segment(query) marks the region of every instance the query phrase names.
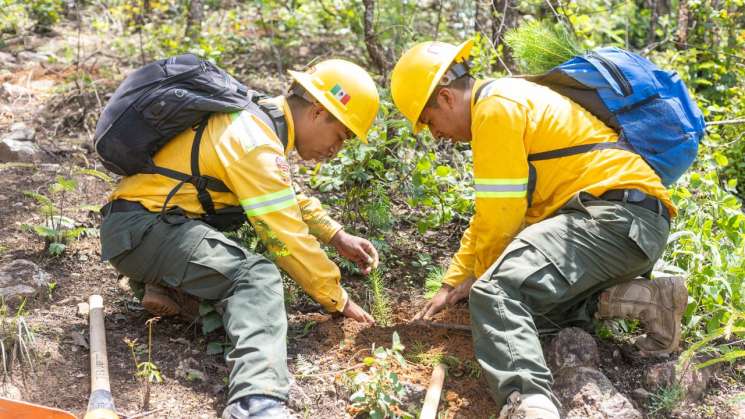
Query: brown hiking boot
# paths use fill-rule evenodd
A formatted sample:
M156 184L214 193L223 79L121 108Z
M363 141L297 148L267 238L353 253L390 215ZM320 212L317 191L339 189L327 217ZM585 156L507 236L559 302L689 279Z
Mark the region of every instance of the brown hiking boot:
M506 403L501 409L498 418L501 419L560 419L559 411L550 398L542 394L521 394L514 390L508 397Z
M178 315L188 320L196 320L199 316L199 301L194 297L187 294L180 290L152 284L146 284L142 304L147 311L154 315L163 317L174 316Z
M600 296L596 318L603 320L621 318L626 319L639 320L646 331L646 336L638 339L635 343L640 350L641 356L649 356L669 353L677 349L680 341L682 316L687 305L688 294L684 278L680 277L669 277L652 280L638 278L626 283L620 284L603 291Z

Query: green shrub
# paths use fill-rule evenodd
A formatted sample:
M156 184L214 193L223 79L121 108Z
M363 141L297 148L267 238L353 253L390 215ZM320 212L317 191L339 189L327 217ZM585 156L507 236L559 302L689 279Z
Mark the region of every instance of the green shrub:
M368 368L367 372L361 372L354 375L352 379L352 387L353 393L350 397L351 405L349 410L351 414L356 415L367 413L371 419L396 418L414 418L414 416L402 409L402 398L406 391L404 385L400 382L396 373L391 370L394 361L403 368L407 363L401 354L404 348L400 341L398 334L394 331L391 349L373 346L373 356L364 359L364 363Z
M686 275L690 297L684 320L686 332L699 338L705 333L710 333L727 324L731 317L745 310L743 295L745 288L745 215L742 211L742 203L732 194L736 183L732 181L722 187L717 170L724 161L714 152L710 161L702 163L705 169L688 173L672 190L671 197L678 210L678 215L674 220L667 248L658 269L669 273Z
M29 14L34 23L34 30L41 33L50 31L53 25L57 23L60 19L60 15L63 5L62 0L31 0L27 5Z

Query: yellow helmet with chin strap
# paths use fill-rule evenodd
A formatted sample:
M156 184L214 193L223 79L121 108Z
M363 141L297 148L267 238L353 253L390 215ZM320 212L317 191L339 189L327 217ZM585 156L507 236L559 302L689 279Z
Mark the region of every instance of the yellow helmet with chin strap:
M436 41L419 43L405 52L398 61L393 70L391 77L391 94L395 105L400 111L411 123L415 134L419 132L424 126L419 122L419 118L428 100L453 63L459 63L464 61L469 57L473 43L472 39L457 45ZM460 77L456 73L454 77Z
M308 94L322 105L338 120L349 129L363 142L367 143L367 134L377 114L380 101L376 85L368 73L361 67L348 61L339 59L330 59L318 63L306 71L302 72L289 70L289 73L296 82L303 87Z

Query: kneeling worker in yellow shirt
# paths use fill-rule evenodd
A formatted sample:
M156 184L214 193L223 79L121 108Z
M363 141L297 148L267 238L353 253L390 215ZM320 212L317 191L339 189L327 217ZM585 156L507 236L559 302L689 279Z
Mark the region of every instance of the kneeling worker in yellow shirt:
M229 384L229 403L222 418L289 417L285 403L289 389L286 349L287 324L281 276L274 262L248 251L199 218L206 214L201 201L209 201L215 210L240 206L278 266L288 273L308 294L330 312L339 312L360 322L373 323L373 318L352 300L340 285L340 271L322 250L320 242L334 246L341 255L357 263L365 274L378 263L378 253L368 240L348 234L322 208L319 201L295 193L286 156L294 148L305 161L331 159L354 135L364 142L379 108L379 97L373 79L360 67L345 60L326 60L303 72L290 72L294 80L288 95L265 99L284 119L288 133L286 145L266 122L250 111L211 114L203 130L198 155L198 172L190 168L195 133L190 128L166 143L153 157L156 166L184 173L198 173L220 181L230 190L223 192L209 190L209 197L198 196L196 188L189 182L174 190L179 181L159 174L138 174L122 178L102 212L104 219L101 229L102 257L135 283L145 284L144 307L156 315L182 314L198 298L217 301L223 309L223 323L233 348L226 356L232 368ZM168 213L158 214L167 202Z
M669 221L676 211L658 175L639 155L626 150L607 148L557 158L530 161L528 156L574 146L618 141L618 134L576 103L548 88L517 78L475 80L468 72L467 60L472 44L469 40L458 46L439 42L420 43L404 53L394 68L391 79L392 100L417 131L426 126L436 138L471 143L476 200L474 214L443 281L443 287L415 318L428 320L443 307L468 295L475 354L484 371L503 418L559 418L558 403L551 389L552 376L544 360L537 331L570 326L591 326L592 318L622 317L640 319L648 334L636 343L644 354L675 351L680 338L681 318L688 299L684 282L675 278L650 279L636 277L648 274L664 249L669 232Z

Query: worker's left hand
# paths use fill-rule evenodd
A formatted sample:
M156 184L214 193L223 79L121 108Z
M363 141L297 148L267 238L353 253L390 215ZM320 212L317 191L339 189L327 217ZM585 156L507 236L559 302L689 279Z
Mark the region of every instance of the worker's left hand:
M378 266L379 258L377 251L370 241L360 237L352 235L341 230L334 235L329 244L334 246L339 254L355 263L363 274L367 275L370 271Z

